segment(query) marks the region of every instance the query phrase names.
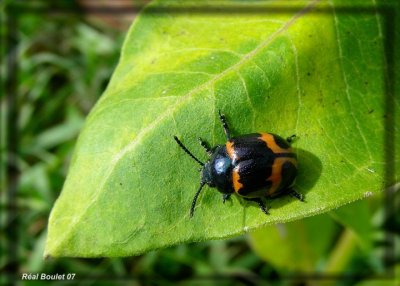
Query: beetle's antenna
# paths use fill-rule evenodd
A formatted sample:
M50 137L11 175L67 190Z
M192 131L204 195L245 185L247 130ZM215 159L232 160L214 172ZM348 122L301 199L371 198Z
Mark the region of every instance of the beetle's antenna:
M202 181L200 184L200 186L194 197L190 210L190 218L192 218L194 213L194 209L196 204L197 199L202 189L205 184L206 183Z
M224 131L225 134L228 141L230 140L230 133L228 125L224 114L223 115L219 109L218 113L219 111L219 118L222 124Z
M192 154L183 144L175 135L174 138L175 140L181 148L191 157L202 166L204 166L204 163L203 163Z

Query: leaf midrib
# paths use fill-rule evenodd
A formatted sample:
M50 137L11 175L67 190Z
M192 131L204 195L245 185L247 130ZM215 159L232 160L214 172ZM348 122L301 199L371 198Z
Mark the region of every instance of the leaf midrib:
M69 231L64 232L63 237L59 239L53 250L57 249L65 239L69 237L69 234L73 232L78 224L92 205L96 202L98 197L102 192L102 190L112 172L117 164L121 159L127 153L140 143L140 139L142 138L150 131L167 117L177 107L183 104L195 94L214 83L225 75L239 67L257 54L261 50L267 46L280 34L285 31L290 27L302 16L314 7L320 0L314 0L298 12L288 21L250 52L246 54L236 63L219 74L194 89L185 95L183 95L181 100L168 109L158 117L150 124L139 132L134 140L125 147L112 158L107 171L99 185L98 192L96 192L91 202L87 204L87 206L81 213L77 219L74 219L74 222L69 229Z

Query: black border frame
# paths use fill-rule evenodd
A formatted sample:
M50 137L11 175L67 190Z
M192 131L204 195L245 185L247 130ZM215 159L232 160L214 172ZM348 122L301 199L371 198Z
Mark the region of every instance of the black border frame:
M17 105L18 65L17 53L18 45L18 26L19 17L26 13L56 13L89 14L93 13L102 14L124 14L138 11L146 6L146 0L138 0L128 7L99 7L93 6L83 10L63 7L45 8L39 6L22 4L17 0L16 4L18 11L10 3L6 3L5 18L6 27L1 27L4 36L0 33L0 57L7 58L6 71L1 83L1 93L4 89L4 103L7 107L6 122L0 126L5 125L5 132L0 130L0 136L4 133L6 138L0 138L0 145L5 143L6 152L0 152L0 162L5 161L5 166L0 165L5 170L0 170L0 179L6 181L5 203L6 212L7 254L7 262L4 268L5 273L16 273L15 277L17 281L21 281L19 270L17 247L19 239L18 234L18 207L16 202L18 185L20 174L17 161L17 156L19 149L19 137L17 123L19 109ZM391 3L373 7L367 5L358 7L335 7L336 13L367 14L377 14L383 18L384 37L383 41L385 62L384 87L385 114L383 121L385 131L384 136L385 183L384 188L385 218L395 213L395 193L393 187L396 177L395 155L396 149L395 138L395 107L396 85L396 51L395 47L398 40L396 36L396 22L399 18L399 6ZM217 7L201 6L152 7L147 13L202 13L221 13L237 14L269 12L267 13L297 12L300 7L278 7L266 10L259 7L242 7L240 4L220 7L217 0L215 3ZM389 265L394 265L395 261L394 252L394 235L386 232L385 241L386 249L384 257L385 266L389 272L387 275L377 276L370 279L395 279L395 269L390 272ZM366 275L316 275L301 275L286 277L292 281L301 280L318 280L366 278ZM138 279L138 277L117 277L98 276L94 277L79 277L78 281L86 281L94 279L103 279L116 281ZM216 277L199 277L199 280L229 279L229 277L214 276ZM319 9L311 13L330 13L331 9ZM155 282L145 277L144 282ZM7 16L7 12L13 15L18 17ZM7 178L2 178L4 173Z

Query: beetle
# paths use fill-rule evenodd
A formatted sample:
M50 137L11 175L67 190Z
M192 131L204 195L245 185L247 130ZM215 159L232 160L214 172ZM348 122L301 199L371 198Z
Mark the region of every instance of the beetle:
M262 199L267 197L275 198L281 195L288 194L302 201L304 197L292 188L297 174L297 157L290 145L293 141L296 135L289 136L286 140L276 134L268 133L253 133L231 137L229 128L224 114L219 111L219 117L227 140L224 145L220 145L210 148L206 142L199 138L199 142L209 156L209 160L205 163L202 162L190 152L175 135L174 138L178 145L193 159L202 166L200 167L201 175L200 186L193 199L190 210L190 217L193 217L194 209L199 195L205 184L212 188L215 188L222 193L223 204L232 194L236 194L248 201L253 201L257 203L263 213L269 214L266 205Z

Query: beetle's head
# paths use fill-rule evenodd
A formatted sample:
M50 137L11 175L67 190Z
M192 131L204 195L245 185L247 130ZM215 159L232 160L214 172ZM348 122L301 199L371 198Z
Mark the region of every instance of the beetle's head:
M200 169L201 173L201 183L204 183L211 187L215 187L215 185L212 179L212 174L210 161L209 161L204 164L204 166Z

